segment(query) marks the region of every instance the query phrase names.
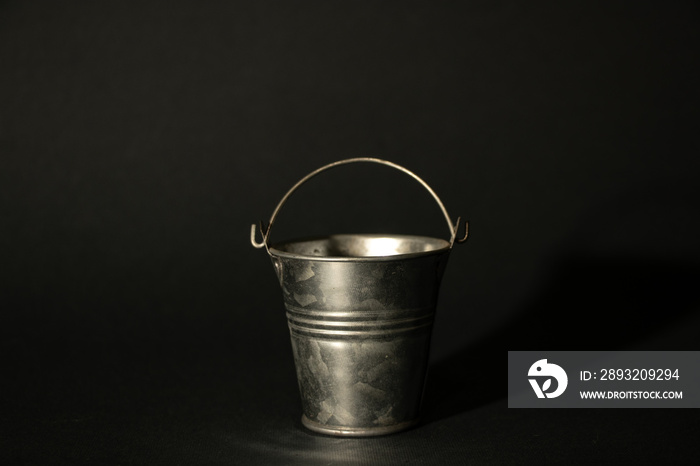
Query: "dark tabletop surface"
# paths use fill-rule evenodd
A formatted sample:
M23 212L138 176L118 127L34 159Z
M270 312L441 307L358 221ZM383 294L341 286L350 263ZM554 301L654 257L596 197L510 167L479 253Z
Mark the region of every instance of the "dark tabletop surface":
M642 4L573 2L530 5L507 2L378 3L374 2L0 2L0 427L0 464L697 464L700 460L700 415L693 409L507 409L506 358L508 350L697 350L700 326L697 285L700 276L698 158L698 11L689 1ZM266 253L249 245L249 224L268 217L279 199L301 176L330 161L357 156L378 156L408 167L430 183L453 215L471 219L471 240L454 248L443 283L434 329L422 424L404 433L371 439L332 438L305 431L280 289ZM362 232L448 236L440 212L415 182L383 167L349 166L312 181L289 202L275 226L275 237Z

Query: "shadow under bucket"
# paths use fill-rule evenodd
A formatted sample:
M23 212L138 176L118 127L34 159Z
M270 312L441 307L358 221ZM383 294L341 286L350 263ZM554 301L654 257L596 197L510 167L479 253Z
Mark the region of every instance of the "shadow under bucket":
M265 247L270 255L283 292L303 409L302 423L309 429L326 434L344 436L365 436L382 435L406 429L418 422L429 353L431 332L441 279L455 240L459 219L453 226L443 205L428 185L403 167L378 159L361 158L339 161L316 170L296 184L277 206L266 229L261 226L263 242L255 241L255 225L251 232L251 240L256 247ZM441 207L451 229L451 240L405 235L335 235L268 245L269 232L276 216L285 201L301 184L322 171L341 165L355 162L372 162L391 166L411 175L428 189ZM466 241L466 234L456 242Z

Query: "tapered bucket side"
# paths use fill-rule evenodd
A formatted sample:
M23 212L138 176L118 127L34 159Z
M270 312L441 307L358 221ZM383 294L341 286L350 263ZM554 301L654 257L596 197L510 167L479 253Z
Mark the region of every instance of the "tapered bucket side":
M440 283L451 250L447 241L416 237L394 237L385 241L412 243L428 250L436 240L441 249L383 256L354 257L345 255L327 256L306 256L288 252L302 249L301 243L286 243L283 250L271 248L271 255L283 292L303 409L303 424L312 430L332 435L351 436L383 435L409 428L418 421L429 352L431 334ZM330 251L321 244L318 253L339 253Z

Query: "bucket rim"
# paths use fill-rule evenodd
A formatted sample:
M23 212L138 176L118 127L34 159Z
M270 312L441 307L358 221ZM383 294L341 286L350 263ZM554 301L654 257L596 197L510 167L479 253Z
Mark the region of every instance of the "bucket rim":
M276 243L270 246L269 253L272 256L285 258L298 259L313 261L336 262L379 262L401 260L440 254L450 251L453 246L450 242L444 239L422 235L388 234L346 233L342 234L321 235L297 238ZM321 256L289 252L279 249L280 246L296 243L321 240L337 237L347 237L352 236L368 238L409 239L429 241L433 243L442 244L442 247L426 251L376 256Z

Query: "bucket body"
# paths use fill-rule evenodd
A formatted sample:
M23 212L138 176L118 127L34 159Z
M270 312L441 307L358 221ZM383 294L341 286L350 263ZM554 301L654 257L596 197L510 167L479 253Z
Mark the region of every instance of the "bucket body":
M406 429L418 422L428 360L431 334L440 283L452 245L444 240L417 236L335 235L329 237L283 243L271 247L269 252L283 292L303 409L302 423L309 429L326 434L348 436L382 435Z
M271 258L283 292L303 409L302 423L309 429L326 434L344 436L364 436L383 435L406 429L418 422L428 362L431 335L440 284L453 245L466 242L469 234L468 222L464 222L464 236L458 237L460 217L454 224L444 205L433 189L413 172L397 164L377 158L360 157L337 161L318 168L300 179L281 199L271 216L268 224L251 225L250 240L255 249L265 248ZM445 218L450 233L449 240L418 236L396 235L338 235L272 244L270 234L279 212L293 193L312 178L328 170L354 163L370 163L389 167L412 177L433 197ZM261 241L256 238L259 230Z

